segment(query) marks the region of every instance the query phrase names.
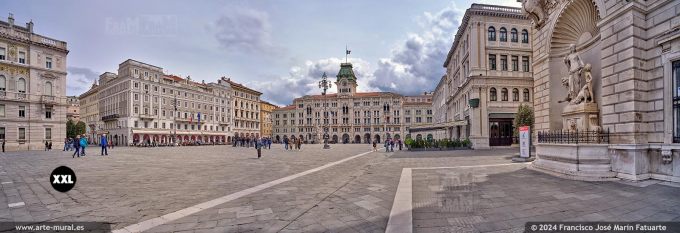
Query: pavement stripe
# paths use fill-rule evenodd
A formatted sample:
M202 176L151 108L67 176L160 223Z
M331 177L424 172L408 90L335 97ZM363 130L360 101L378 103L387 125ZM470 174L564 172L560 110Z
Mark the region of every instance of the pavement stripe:
M413 201L412 196L412 170L448 169L453 168L468 168L491 167L497 166L520 165L525 165L531 163L507 163L503 164L474 165L468 166L442 167L425 167L403 168L389 217L385 233L413 233L413 222L412 205Z
M11 184L14 182L3 182L1 183L0 184Z
M216 206L254 193L291 180L319 171L345 162L365 155L370 153L373 151L369 151L349 157L344 159L329 163L325 165L292 175L272 181L234 193L208 201L155 218L147 220L119 229L113 231L113 233L132 233L141 232L152 228L172 221Z
M25 203L23 202L19 202L15 203L9 203L8 206L9 208L20 207L25 205Z

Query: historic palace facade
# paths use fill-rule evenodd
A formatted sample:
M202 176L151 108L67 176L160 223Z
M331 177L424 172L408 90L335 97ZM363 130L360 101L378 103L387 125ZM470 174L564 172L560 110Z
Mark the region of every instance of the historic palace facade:
M274 141L280 141L286 138L300 138L309 143L318 143L323 141L324 128L328 128L329 142L334 143L369 143L373 141L381 142L387 138L398 139L411 136L408 132L409 128L427 124L427 120L432 121L431 102L431 93L423 96L406 97L395 93L385 92L357 92L357 78L354 73L351 63L342 63L335 84L338 93L322 95L308 95L294 99L292 105L276 109L272 112L273 118Z
M261 131L260 136L270 138L274 135L272 133L273 129L273 123L271 115L273 110L279 107L266 101L261 100L260 103L260 127Z
M67 113L66 88L66 78L67 43L34 33L33 28L33 22L26 23L25 27L14 24L14 17L10 14L7 21L0 21L0 140L5 142L7 151L43 149L46 141L57 145L64 140L66 133L66 117Z
M233 119L231 115L232 103L232 88L229 80L222 78L216 83L193 82L190 77L184 78L173 75L163 74L163 68L129 59L119 65L118 74L107 72L101 75L97 85L93 85L92 89L81 96L81 104L86 107L97 106L99 110L96 114L90 109L83 113L90 130L88 135L96 135L97 139L103 134L109 134L112 142L119 145L146 144L153 143L163 144L176 143L225 143L231 140ZM88 117L100 115L99 123ZM97 96L98 103L94 103L93 95Z
M442 77L435 90L433 106L435 121L432 127L440 129L444 138L455 139L470 139L475 149L483 149L492 146L507 146L513 144L513 124L514 116L520 104L532 105L533 79L531 64L532 56L531 35L534 31L530 20L522 12L521 8L477 4L473 5L466 11L445 62L446 75Z
M263 94L260 92L233 81L229 78L221 78L229 83L233 91L233 130L234 136L252 138L256 138L261 136L260 127L261 129L260 114L260 96Z
M640 180L649 178L680 182L680 65L680 0L629 0L625 1L603 0L524 0L523 9L532 21L534 32L532 44L533 54L534 89L533 104L536 118L534 137L537 141L536 150L537 157L531 167L535 169L578 179L622 179Z

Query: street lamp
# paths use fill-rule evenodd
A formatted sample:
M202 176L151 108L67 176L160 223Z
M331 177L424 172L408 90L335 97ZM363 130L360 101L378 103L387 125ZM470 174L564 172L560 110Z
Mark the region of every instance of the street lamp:
M324 149L330 149L330 145L328 145L329 134L328 133L328 124L327 99L325 97L327 89L329 89L333 86L331 82L327 80L327 76L325 72L324 71L322 78L322 79L319 83L319 88L323 89L322 90L322 95L324 98L324 133L323 140L324 138Z

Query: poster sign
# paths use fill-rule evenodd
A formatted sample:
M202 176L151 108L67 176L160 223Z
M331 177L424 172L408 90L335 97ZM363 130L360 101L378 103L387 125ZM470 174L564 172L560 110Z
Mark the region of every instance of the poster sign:
M520 157L525 158L529 158L530 156L531 139L530 128L529 126L523 126L519 128L520 148Z

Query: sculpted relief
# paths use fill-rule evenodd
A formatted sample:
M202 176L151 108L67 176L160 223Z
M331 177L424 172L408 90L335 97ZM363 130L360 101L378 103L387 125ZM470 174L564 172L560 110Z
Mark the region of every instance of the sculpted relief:
M557 4L559 0L517 0L522 2L522 8L525 14L532 20L534 27L538 28L542 26L547 19L548 15Z

